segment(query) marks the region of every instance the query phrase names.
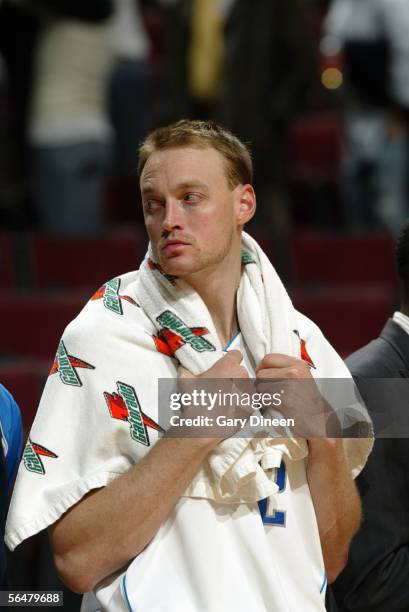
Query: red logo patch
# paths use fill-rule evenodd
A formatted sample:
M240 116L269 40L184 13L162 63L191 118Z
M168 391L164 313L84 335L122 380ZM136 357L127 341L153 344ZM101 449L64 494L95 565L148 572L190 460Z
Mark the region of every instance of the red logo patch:
M104 396L111 416L112 418L124 421L129 421L129 410L123 398L116 392L112 393L104 392ZM141 410L140 412L144 425L153 429L159 432L164 433L164 431L162 427L144 413Z
M68 358L70 365L74 368L96 369L93 366L86 362L78 358L68 355ZM56 357L50 371L50 375L54 374L58 372L58 361Z
M300 341L300 349L301 359L302 359L308 364L310 368L312 368L316 369L316 367L308 352L306 345L306 340L302 339L298 331L299 330L293 330L295 334L296 334Z
M55 458L59 457L56 454L46 448L45 447L31 441L31 445L37 456L39 455L47 457Z
M30 472L42 475L46 474L45 473L45 469L41 457L58 458L56 454L43 446L39 444L32 442L30 438L28 438L26 444L23 455L23 463L26 469Z
M185 343L184 339L179 335L172 331L166 328L164 328L158 332L158 335L153 335L153 339L157 350L162 353L168 356L173 357L176 351L184 345ZM202 336L209 333L208 329L204 327L192 327L194 328L189 328L192 333L197 336Z

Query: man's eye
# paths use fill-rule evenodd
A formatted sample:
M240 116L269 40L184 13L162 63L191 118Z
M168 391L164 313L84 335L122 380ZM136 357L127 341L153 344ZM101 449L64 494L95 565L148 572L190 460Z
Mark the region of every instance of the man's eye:
M188 193L184 195L184 199L185 201L193 203L201 201L200 200L200 195L196 193Z
M153 212L159 208L160 207L160 203L158 201L154 200L147 200L144 205L145 210L148 212Z

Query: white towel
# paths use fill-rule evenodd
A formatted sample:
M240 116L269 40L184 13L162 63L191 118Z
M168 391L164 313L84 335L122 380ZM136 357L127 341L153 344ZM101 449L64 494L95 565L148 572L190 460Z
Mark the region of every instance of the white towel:
M243 270L237 296L237 311L240 330L257 365L267 353L280 353L300 358L300 340L294 332L297 328L295 309L287 292L269 260L255 240L243 231L242 238L242 254ZM265 470L279 466L284 452L292 461L304 458L308 453L308 446L305 440L290 438L233 438L222 441L199 470L185 492L185 496L207 498L226 503L253 502L269 496L277 491L277 487ZM188 341L174 353L180 363L194 375L203 373L223 356L222 348L209 312L201 297L184 281L165 274L154 260L150 247L147 256L141 266L137 291L141 306L159 332L163 327L164 317L170 313L183 321L187 327L204 326L208 331L203 349L199 351Z
M111 280L101 287L64 331L21 462L7 520L6 541L10 548L54 522L89 491L106 485L128 470L146 454L159 436L157 379L177 377L177 360L195 374L206 371L223 353L208 310L197 294L183 282L163 276L149 257L149 252L140 271L134 271ZM351 379L348 369L314 324L294 309L288 296L271 265L254 240L244 234L243 241L244 269L237 299L239 324L248 347L257 362L270 351L300 356L300 337L306 342L315 367L312 372L315 377ZM306 442L288 439L254 439L236 438L219 444L194 478L184 495L213 499L225 503L255 501L275 493L276 487L266 473L279 466L282 455L294 460L305 458L307 450ZM362 439L345 446L351 470L355 476L362 468L373 444L371 439ZM167 310L183 320L185 337L171 347L163 339L170 316L156 319ZM209 333L198 337L188 329L204 325ZM196 342L212 350L197 352L189 345Z

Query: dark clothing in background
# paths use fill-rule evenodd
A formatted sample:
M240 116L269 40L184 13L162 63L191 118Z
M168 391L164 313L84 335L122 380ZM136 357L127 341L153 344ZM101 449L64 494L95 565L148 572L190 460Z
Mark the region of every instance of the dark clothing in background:
M337 605L331 585L327 585L326 594L325 604L327 612L339 612L339 609Z
M346 41L343 48L343 53L346 71L347 71L349 85L354 93L364 103L371 107L375 106L383 108L391 106L393 102L390 91L390 50L387 40L380 40L378 41Z
M306 90L314 76L316 51L313 37L311 1L305 0L289 0L282 2L275 0L235 0L226 15L224 37L224 56L221 81L222 87L218 98L207 108L200 107L188 96L187 59L190 40L190 28L193 4L192 0L181 0L169 12L168 49L169 106L163 114L166 121L195 116L218 120L251 146L256 170L256 183L274 182L282 177L283 145L289 121L304 98Z
M307 0L288 0L284 2L276 0L236 0L226 21L224 71L222 79L223 86L217 118L250 147L255 168L254 183L257 193L258 213L249 227L267 233L274 247L274 262L281 277L288 280L292 277L291 258L288 247L293 221L292 205L287 188L287 162L289 155L289 139L291 122L305 101L308 88L312 83L315 73L316 45L313 34L314 3Z
M312 29L312 16L311 3L304 0L288 0L284 2L258 0L251 2L247 0L236 0L227 19L225 37L225 57L222 95L220 103L220 119L245 142L250 143L254 158L256 186L260 186L282 180L282 166L285 154L284 148L289 122L305 98L306 91L314 75L315 65L315 53Z
M92 2L84 2L80 0L29 0L28 4L32 5L35 8L42 8L46 9L52 14L63 17L77 19L86 22L96 23L107 19L112 13L113 8L112 4L112 0L92 0Z
M224 15L224 50L221 69L220 89L216 98L204 102L191 99L189 94L188 71L188 55L190 46L193 0L180 0L170 12L169 31L169 86L168 107L164 114L165 123L185 117L217 120L232 131L251 149L255 169L254 182L258 198L258 214L248 227L267 233L274 247L274 262L281 276L287 279L291 277L291 255L287 252L292 223L291 205L287 192L286 178L290 124L295 114L305 101L307 90L315 75L316 44L313 32L313 20L316 3L309 0L234 0Z
M379 438L375 440L374 448L363 471L356 480L362 497L364 519L360 530L352 542L347 566L332 586L340 612L407 612L409 607L409 447L407 438ZM389 320L378 338L349 357L347 363L373 420L376 435L383 429L388 413L390 419L409 420L409 336L394 320ZM403 387L407 379L407 391L401 401L393 401L388 390L379 383L369 379L393 378L401 379Z

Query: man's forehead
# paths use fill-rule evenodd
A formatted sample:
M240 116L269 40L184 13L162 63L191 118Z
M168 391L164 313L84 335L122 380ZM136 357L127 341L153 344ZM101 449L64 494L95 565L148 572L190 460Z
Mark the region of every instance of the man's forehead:
M141 174L141 189L146 183L150 184L165 177L173 182L190 184L193 182L198 182L207 183L208 176L215 173L225 175L226 172L225 161L221 154L212 147L192 147L180 147L154 151L148 158Z

